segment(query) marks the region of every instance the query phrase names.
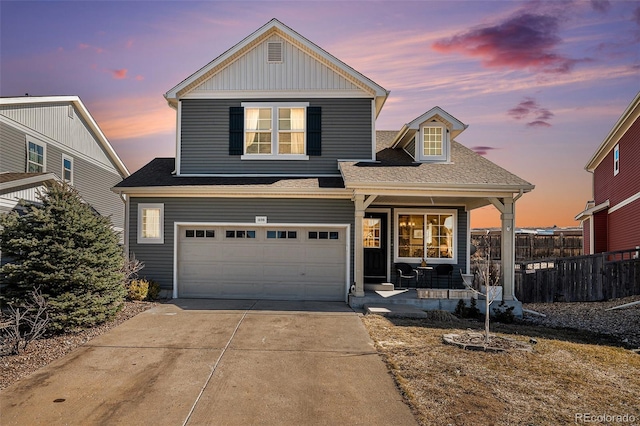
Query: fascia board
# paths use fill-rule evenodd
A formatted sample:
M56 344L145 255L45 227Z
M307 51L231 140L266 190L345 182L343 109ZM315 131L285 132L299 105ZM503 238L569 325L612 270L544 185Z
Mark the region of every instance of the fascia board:
M26 97L0 98L0 105L15 105L26 104L49 103L56 103L69 102L74 104L98 140L98 141L119 171L123 178L131 175L126 166L117 154L102 131L78 96L45 96L41 97L33 96L24 96Z
M292 188L269 189L265 188L249 188L227 187L223 188L207 186L204 186L182 186L160 187L114 187L110 189L116 193L129 195L130 197L141 196L195 197L237 197L244 198L248 197L257 198L274 198L283 196L289 198L340 198L351 199L352 192L345 189L335 189L303 190Z
M263 91L251 92L249 95L247 91L241 90L235 90L215 91L210 91L190 92L180 97L181 100L186 99L274 99L298 97L303 97L308 99L317 98L366 98L371 99L372 95L359 90L335 90L317 91L295 90Z
M5 191L14 188L22 186L35 184L44 182L49 181L56 181L61 182L61 180L58 176L53 173L46 173L44 174L30 177L7 182L0 183L0 191Z
M81 113L83 117L87 122L94 133L97 136L100 143L107 153L107 154L118 169L123 179L131 175L124 163L117 154L108 140L102 131L78 96L77 99L74 103Z
M611 150L619 141L626 132L640 116L640 92L638 92L633 100L626 109L591 158L585 166L586 171L593 172L604 159Z
M435 106L425 113L421 115L407 124L408 127L414 129L418 129L421 124L436 115L440 115L446 120L450 122L453 126L452 131L458 131L457 135L458 134L468 127L468 126L444 110L438 106Z
M606 209L610 206L610 201L608 200L598 205L588 208L576 215L574 219L577 221L581 221L593 215L594 214Z
M380 191L388 191L397 195L401 192L411 192L415 191L420 192L428 191L449 192L457 194L461 191L473 193L480 192L491 192L510 193L522 191L529 192L536 187L533 185L485 185L463 184L410 184L400 185L396 182L388 183L381 182L369 183L347 182L344 186L355 191L364 190L368 193L377 194L381 193Z

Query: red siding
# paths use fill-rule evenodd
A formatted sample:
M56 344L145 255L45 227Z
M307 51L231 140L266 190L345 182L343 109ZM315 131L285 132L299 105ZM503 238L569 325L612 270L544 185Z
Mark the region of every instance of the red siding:
M620 171L615 177L613 173L613 148L594 171L593 177L594 187L594 200L596 205L609 200L609 210L613 208L630 197L640 192L640 120L636 120L618 142L620 159ZM593 216L594 224L594 251L597 252L630 249L640 245L640 199L615 211L608 215L608 209Z
M599 253L608 251L608 239L607 235L608 227L608 214L606 209L593 215L594 225L594 253Z
M624 250L634 248L640 245L640 200L637 200L621 208L608 215L608 251Z
M591 220L587 219L582 222L583 232L583 254L587 255L588 254L592 254L590 251L590 242L591 238L590 231L590 226Z
M617 176L613 176L613 148L607 155L594 171L594 199L596 205L609 200L611 208L640 191L640 121L637 120L619 141L620 165L620 170Z

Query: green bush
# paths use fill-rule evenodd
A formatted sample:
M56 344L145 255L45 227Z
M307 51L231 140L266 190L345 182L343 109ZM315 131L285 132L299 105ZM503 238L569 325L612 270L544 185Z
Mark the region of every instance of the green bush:
M125 294L123 266L124 258L117 233L113 231L110 220L97 214L92 207L83 201L76 190L65 184L56 183L49 186L43 194L39 194L40 204L25 204L23 215L16 212L0 216L0 244L3 256L12 259L0 269L0 278L4 285L1 297L3 304L26 302L34 287L39 288L47 304L50 317L49 331L58 332L94 326L111 318L122 308Z
M134 280L129 283L127 290L127 299L129 300L140 301L145 300L148 296L149 286L149 282L143 279L137 279L139 280Z

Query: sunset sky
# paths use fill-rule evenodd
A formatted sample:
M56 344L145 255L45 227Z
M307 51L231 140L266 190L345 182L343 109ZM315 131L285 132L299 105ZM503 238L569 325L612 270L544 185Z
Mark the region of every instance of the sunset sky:
M470 126L456 140L537 186L516 203L518 227L577 226L574 217L591 197L591 176L583 168L640 88L640 1L417 1L407 2L333 1L261 2L201 1L71 1L0 1L0 96L79 95L129 169L133 172L155 157L175 156L175 112L163 99L163 94L274 17L391 92L376 125L378 130L396 130L436 105ZM488 207L472 212L472 227L499 225L496 208Z

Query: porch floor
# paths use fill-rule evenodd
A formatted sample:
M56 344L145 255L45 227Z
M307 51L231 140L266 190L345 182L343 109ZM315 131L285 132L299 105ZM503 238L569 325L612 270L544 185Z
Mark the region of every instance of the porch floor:
M370 306L378 308L385 308L389 310L398 311L401 307L393 305L401 305L410 306L424 311L437 310L442 310L454 312L460 298L454 293L445 298L418 298L418 290L431 290L429 289L419 289L412 288L408 289L383 290L373 291L365 291L364 297L357 297L353 294L349 294L349 304L352 308L365 310ZM522 304L518 301L505 301L506 306L516 306L513 312L516 317L522 317ZM480 311L484 313L484 300L478 300L477 306ZM492 307L498 306L499 302L495 301L492 305ZM470 299L464 299L468 306L470 303ZM443 289L431 289L435 291L443 291Z

